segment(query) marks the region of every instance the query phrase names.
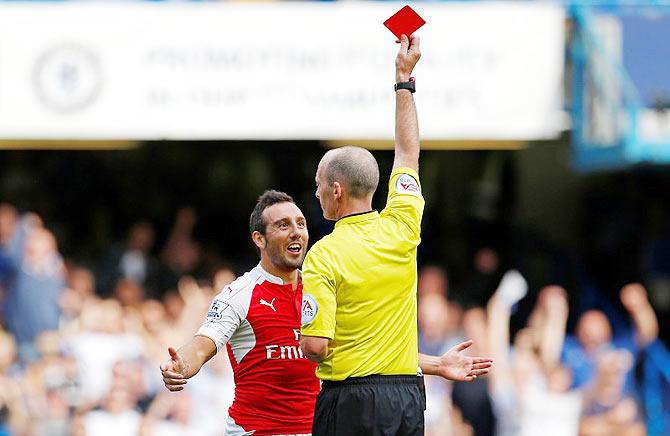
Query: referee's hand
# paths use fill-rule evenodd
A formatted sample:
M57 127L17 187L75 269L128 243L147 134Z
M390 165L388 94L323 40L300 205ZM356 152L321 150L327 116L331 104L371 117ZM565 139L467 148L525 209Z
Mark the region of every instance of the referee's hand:
M395 61L396 69L396 82L405 82L409 81L414 67L421 57L420 46L420 40L418 36L413 35L407 36L403 34L398 42L400 43L400 48Z
M182 358L174 348L170 347L169 346L168 351L170 355L170 360L160 365L161 372L163 377L164 384L168 390L174 392L183 390L187 380L184 375L185 371L185 366Z
M455 346L445 353L440 359L440 363L436 374L448 380L467 382L473 381L477 378L488 374L493 362L492 358L480 357L471 357L462 353L474 343L471 339Z

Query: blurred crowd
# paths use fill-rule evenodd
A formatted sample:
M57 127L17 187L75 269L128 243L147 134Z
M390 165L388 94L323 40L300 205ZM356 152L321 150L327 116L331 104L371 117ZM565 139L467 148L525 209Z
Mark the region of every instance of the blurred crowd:
M167 357L167 346L179 346L191 337L204 318L215 292L234 279L234 273L227 267L205 268L198 244L191 237L196 218L194 209L179 210L172 230L159 256L154 257L154 236L151 224L143 221L132 226L126 240L111 248L98 268L88 268L64 260L58 250L56 240L39 216L31 213L20 215L12 205L2 204L0 208L0 298L2 302L0 337L0 435L214 435L222 432L234 391L231 369L225 353L219 353L182 393L168 393L164 388L158 367Z
M475 254L475 276L464 286L450 287L446 270L436 266L426 266L418 273L420 350L427 353L442 353L465 338L474 339L473 354L493 357L494 365L489 376L471 383L450 384L438 379L427 379L427 435L524 435L642 436L648 434L641 368L647 350L653 347L667 356L667 349L658 338L659 324L644 287L638 283L627 284L619 291L620 303L627 313L622 327L615 330L604 311L594 308L570 315L569 293L562 286L550 285L532 291L519 271L499 272L497 255L493 249L485 248ZM658 392L664 420L670 419L670 408L667 402L668 382ZM516 314L522 303L531 306L529 315ZM568 334L568 318L575 318L574 334ZM521 318L521 325L516 329L510 324L513 317Z
M18 212L11 204L0 205L0 435L221 435L234 391L231 369L225 353L220 353L179 394L165 391L157 366L167 358L166 348L184 344L199 327L216 292L235 278L235 272L216 256L207 256L193 236L198 214L191 208L180 209L163 247L155 247L154 228L148 221L132 224L125 239L112 246L98 264L84 265L63 259L53 234L38 215ZM473 276L453 287L444 266L423 266L418 274L420 352L440 354L467 338L475 340L470 354L495 358L492 374L472 383L450 383L437 378L427 378L426 435L646 435L646 414L638 368L650 346L665 348L658 338L658 321L643 286L633 282L620 290L620 303L626 310L627 328L615 328L606 314L594 308L571 313L573 293L555 284L532 290L519 271L503 272L496 250L484 247L473 255ZM573 330L567 320L575 318Z

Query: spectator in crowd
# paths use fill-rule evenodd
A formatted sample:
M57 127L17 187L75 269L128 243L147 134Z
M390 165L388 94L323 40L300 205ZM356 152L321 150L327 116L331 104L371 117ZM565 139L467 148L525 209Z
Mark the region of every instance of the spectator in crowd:
M36 341L38 351L40 358L32 362L27 366L25 376L27 398L31 432L40 435L67 435L70 427L69 413L70 409L78 406L78 371L76 363L73 358L63 352L60 335L57 331L42 332Z
M18 221L18 213L15 207L9 204L4 203L0 203L0 303L2 301L7 280L10 278L12 270L12 264L10 256L7 251L15 233Z
M458 408L464 421L470 423L474 436L490 436L494 434L495 426L495 418L488 392L489 386L489 377L479 378L471 383L462 383L454 384L452 391L452 399L454 406ZM462 329L464 337L472 338L473 344L471 353L475 355L490 355L488 344L488 327L486 310L479 308L471 308L464 312L462 318Z
M42 220L35 214L24 214L15 225L10 225L8 230L2 230L3 238L6 242L3 249L10 262L11 272L6 280L4 302L5 323L17 342L20 360L25 361L37 358L36 350L33 341L40 332L51 330L56 330L59 324L60 310L59 301L65 286L65 270L63 261L58 251L55 236L43 226ZM3 222L4 229L7 223Z
M418 278L418 315L419 333L418 337L419 351L425 354L442 355L451 348L464 340L462 334L458 329L460 320L460 310L456 305L448 302L446 297L447 277L443 269L436 266L427 266L420 270ZM425 383L426 396L425 427L425 435L437 436L466 435L472 431L471 427L463 422L460 412L452 406L451 397L452 384L443 379L433 378L426 378Z
M84 415L83 420L85 434L100 436L135 435L139 433L142 421L142 416L137 409L137 399L129 388L119 385L113 385L103 399L100 409L94 410L89 412Z
M152 254L155 238L155 231L153 225L147 221L139 221L130 227L125 242L116 244L110 248L101 266L99 277L100 287L103 295L109 295L113 293L118 280L127 280L149 290L153 296L157 293L160 265L158 261Z
M422 298L424 295L431 294L440 294L446 297L448 294L448 284L449 286L448 275L444 269L436 265L428 265L419 269L417 281L417 294L418 298Z
M526 327L517 333L514 342L514 354L509 352L509 322L512 306L526 295L527 285L523 277L516 271L508 271L487 306L489 325L489 345L496 364L491 372L489 388L496 417L498 435L535 435L539 434L562 436L577 435L580 409L579 393L568 391L570 384L569 373L559 366L559 360L568 313L568 306L565 291L555 286L544 288Z
M154 398L156 393L156 384L152 385L149 377L152 373L148 372L150 365L145 364L146 360L141 359L133 360L119 360L113 365L112 374L112 385L127 390L136 400L137 404L136 408L142 412L146 412Z
M96 294L96 283L94 274L90 269L77 265L72 265L68 267L68 287L86 298Z
M128 279L118 279L115 285L113 293L114 298L120 302L123 307L133 307L137 308L145 298L145 292L141 285L135 281Z
M452 385L444 379L434 378L427 378L425 383L426 393L425 428L425 436L471 436L473 433L472 426L464 421L460 410L452 404L450 392L451 392Z
M631 283L622 288L620 294L621 302L630 315L634 329L613 338L611 325L604 313L596 310L589 310L582 314L577 324L576 337L568 336L566 340L562 355L562 359L573 375L574 387L582 387L595 378L598 358L603 351L614 348L627 350L635 359L640 351L656 339L658 335L658 323L656 315L647 298L646 290L640 283ZM625 388L630 393L634 388L631 376L629 371Z
M585 436L617 435L628 436L642 436L646 434L645 426L642 421L642 413L635 399L624 391L626 375L630 370L634 362L632 354L624 349L608 349L600 354L597 359L595 380L585 387L584 396L584 408L580 425L580 435Z
M418 313L419 333L418 340L420 352L425 354L442 355L452 347L463 341L463 335L458 329L460 318L460 313L456 308L450 309L450 305L445 296L439 293L433 293L422 296L419 300L418 305Z
M500 266L500 260L497 251L489 247L479 248L474 254L473 259L473 266L474 270L467 280L455 289L454 299L459 302L464 309L468 309L472 307L484 307L495 290L500 278L499 270Z
M217 269L214 273L212 279L213 286L213 290L218 292L222 289L227 285L234 281L236 277L235 272L230 267L226 266L222 266Z
M127 359L131 360L142 358L144 351L144 345L140 337L134 332L128 332L124 323L124 315L121 305L115 300L110 299L106 300L92 299L87 301L81 314L80 330L67 340L67 346L78 363L80 376L81 397L83 402L94 404L103 398L112 385L114 364L119 360Z
M175 436L189 435L194 434L194 421L192 417L194 411L193 398L190 392L186 391L171 395L165 392L158 395L152 405L143 424L143 432L148 435Z
M448 300L448 287L449 283L447 273L442 267L435 265L428 265L421 268L418 273L417 286L417 296L419 300L419 310L424 310L425 314L422 318L430 325L419 328L419 348L421 352L431 348L425 341L433 341L425 336L446 336L447 344L456 345L455 338L461 338L459 331L462 313L460 306L456 303ZM442 345L434 344L437 348L444 349ZM437 307L432 307L432 303L436 303ZM425 303L420 302L426 299Z
M17 209L13 205L6 203L0 203L0 247L7 247L10 243L18 226L19 216Z
M27 414L25 409L22 405L22 396L21 387L19 381L19 372L17 366L17 352L14 337L7 332L0 330L0 436L8 435L14 433L20 434L27 426Z
M177 211L175 221L161 254L161 260L164 266L162 273L161 286L164 291L176 289L179 279L184 276L189 275L194 275L201 261L202 254L200 244L195 240L194 233L197 222L197 211L192 207L183 207Z
M224 427L228 416L228 406L232 403L234 395L234 387L233 374L227 353L218 353L201 372L198 378L191 383L190 390L193 396L193 415L192 419L195 429L203 434L214 435L219 434Z
M65 333L71 333L77 331L79 327L78 322L85 303L89 299L95 297L95 278L91 270L75 265L69 265L67 275L67 287L62 293L59 304L61 309L60 330Z
M0 329L0 377L16 375L19 371L17 363L17 352L14 337L6 331Z

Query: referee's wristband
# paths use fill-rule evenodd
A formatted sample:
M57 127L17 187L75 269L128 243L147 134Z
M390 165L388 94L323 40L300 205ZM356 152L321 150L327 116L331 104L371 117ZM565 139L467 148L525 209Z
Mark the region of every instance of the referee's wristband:
M415 78L410 76L409 81L405 82L399 82L394 85L394 90L397 91L401 89L406 89L413 93L416 91L415 82Z

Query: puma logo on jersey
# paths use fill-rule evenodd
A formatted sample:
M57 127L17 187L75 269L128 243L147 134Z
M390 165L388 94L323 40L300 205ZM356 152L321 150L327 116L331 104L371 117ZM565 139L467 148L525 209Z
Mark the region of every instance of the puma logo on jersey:
M273 305L276 298L273 298L271 302L269 303L265 300L264 299L260 299L260 305L264 305L270 307L275 313L276 311L276 310Z

